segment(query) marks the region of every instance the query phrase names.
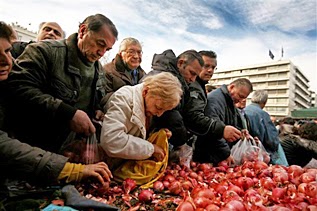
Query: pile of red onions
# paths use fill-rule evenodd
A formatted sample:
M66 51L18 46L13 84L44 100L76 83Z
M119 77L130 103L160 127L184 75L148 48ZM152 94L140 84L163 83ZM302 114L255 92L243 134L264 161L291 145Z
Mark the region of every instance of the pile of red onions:
M132 198L139 201L132 206L128 209L137 210L145 204L153 206L161 205L167 201L166 196L170 197L169 203L175 204L175 210L180 211L203 210L207 211L216 210L253 210L281 210L285 211L290 210L317 210L317 169L308 169L294 165L287 167L276 165L268 165L264 162L260 161L251 162L247 161L242 165L231 168L223 161L218 168L206 163L200 164L191 162L191 168L184 167L174 164L168 166L163 176L157 181L153 183L153 188L144 190L135 187L134 183L130 179L127 183L132 185L132 188L122 188L121 196L129 201ZM104 199L110 196L109 193L103 195ZM108 204L113 205L111 200L106 200ZM110 187L111 194L113 194L113 188Z

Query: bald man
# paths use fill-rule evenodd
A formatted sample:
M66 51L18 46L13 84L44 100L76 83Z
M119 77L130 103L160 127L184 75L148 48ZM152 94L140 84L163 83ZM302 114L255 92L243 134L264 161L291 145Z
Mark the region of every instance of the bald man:
M55 22L43 22L39 25L39 29L38 34L36 40L37 41L46 40L50 40L48 39L55 40L64 39L65 37L65 32L64 32L59 24ZM13 58L16 58L22 54L27 45L35 42L35 41L25 42L19 41L17 41L12 44L11 54Z
M39 26L39 28L38 35L36 40L39 41L49 39L56 40L65 38L65 34L61 27L58 23L54 22L42 22Z

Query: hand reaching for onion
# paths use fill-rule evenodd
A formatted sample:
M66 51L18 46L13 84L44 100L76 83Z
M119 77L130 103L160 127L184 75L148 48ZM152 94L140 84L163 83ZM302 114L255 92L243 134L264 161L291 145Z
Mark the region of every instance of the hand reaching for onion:
M107 164L103 162L98 162L100 163L85 165L83 172L83 179L90 177L94 177L95 178L102 184L103 184L107 181L109 182L113 177L111 172L109 169Z

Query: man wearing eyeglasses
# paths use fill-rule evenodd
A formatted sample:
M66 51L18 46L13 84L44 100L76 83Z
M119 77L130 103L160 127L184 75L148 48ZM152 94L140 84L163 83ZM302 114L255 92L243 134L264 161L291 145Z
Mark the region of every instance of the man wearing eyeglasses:
M141 78L147 73L142 69L140 65L142 61L142 47L140 43L136 38L129 37L122 40L120 44L119 51L116 56L111 62L104 65L104 69L106 74L106 96L102 100L101 104L102 104L105 110L106 104L108 100L113 93L120 88L125 85L129 85L133 86L134 85L139 84Z

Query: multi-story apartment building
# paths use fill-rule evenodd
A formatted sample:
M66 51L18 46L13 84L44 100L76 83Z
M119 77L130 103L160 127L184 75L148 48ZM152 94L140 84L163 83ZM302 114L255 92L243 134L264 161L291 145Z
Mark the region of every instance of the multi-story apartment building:
M27 42L31 41L35 41L37 36L37 33L31 31L26 28L23 27L17 24L11 23L13 24L10 24L15 31L17 32L18 40L21 41Z
M309 108L311 105L311 98L310 100L311 93L309 90L308 80L297 66L296 66L289 60L281 60L262 64L252 65L226 70L222 70L215 72L210 82L213 86L219 86L223 84L228 84L238 78L248 78L252 83L255 90L264 89L268 91L269 99L264 109L272 116L279 118L291 115L291 111L303 108ZM246 103L250 103L251 93Z
M312 91L311 92L311 107L317 107L316 100L316 92Z

